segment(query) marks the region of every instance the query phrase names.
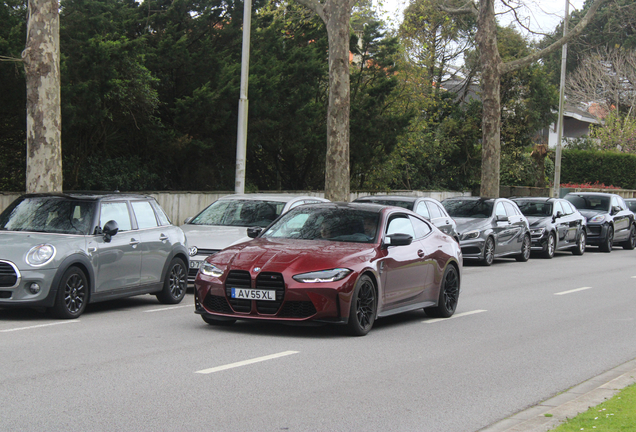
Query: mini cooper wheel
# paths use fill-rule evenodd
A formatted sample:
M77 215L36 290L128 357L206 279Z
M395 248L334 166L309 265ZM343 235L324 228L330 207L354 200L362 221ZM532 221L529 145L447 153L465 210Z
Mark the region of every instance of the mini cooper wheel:
M556 238L553 232L550 232L548 236L546 247L546 250L542 252L542 257L549 259L553 258L556 246Z
M488 237L484 246L484 251L483 256L481 260L481 264L487 266L491 266L494 260L495 250L495 246L494 241L492 237Z
M529 235L525 235L523 240L521 249L521 253L515 257L517 261L521 262L525 262L529 260L531 252L531 240Z
M586 235L585 231L581 231L578 241L576 245L572 250L573 255L583 255L585 251L586 247Z
M636 246L636 227L632 224L630 231L629 237L626 241L622 243L622 247L627 250L633 250Z
M377 305L375 286L373 282L369 276L363 275L358 280L354 289L350 310L348 325L348 333L354 336L365 336L371 329L375 320Z
M187 272L185 264L180 258L174 258L170 263L164 282L164 286L162 291L156 294L157 299L162 303L167 304L175 304L180 303L186 294L187 284Z
M449 265L445 271L442 279L438 301L438 305L435 307L430 307L424 308L427 315L431 317L449 318L453 315L457 307L460 287L459 275L457 270L453 265Z
M599 247L601 251L606 252L611 252L613 246L614 232L613 227L610 226L607 231L607 233L606 237L603 242Z
M84 311L86 307L88 299L88 280L84 272L77 267L70 267L63 275L58 288L54 305L51 311L54 317L65 319L74 319L79 317Z

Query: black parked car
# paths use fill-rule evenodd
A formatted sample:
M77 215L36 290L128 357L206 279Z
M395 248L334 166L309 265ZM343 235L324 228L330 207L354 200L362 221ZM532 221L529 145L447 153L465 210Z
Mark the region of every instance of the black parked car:
M520 261L528 261L531 251L531 240L528 221L513 201L503 198L491 199L476 197L447 198L442 203L451 217L455 219L460 240L460 244L464 260L477 260L484 265L490 266L495 258L508 256L513 257Z
M395 206L404 208L413 211L429 220L444 233L452 237L459 242L459 238L456 229L456 222L448 214L441 203L434 198L426 197L393 196L387 195L373 195L358 198L353 202L361 202Z
M624 199L624 200L628 207L632 212L636 213L636 198L632 198L630 199Z
M574 205L587 219L587 244L599 246L600 250L607 252L611 251L613 244L618 243L626 249L634 249L636 245L636 226L634 222L634 213L630 210L621 196L609 193L587 192L568 193L564 198Z
M574 255L583 255L586 244L586 218L566 200L546 197L536 198L513 198L521 211L527 218L530 225L530 231L532 238L532 251L538 251L544 258L552 258L556 250L571 250Z

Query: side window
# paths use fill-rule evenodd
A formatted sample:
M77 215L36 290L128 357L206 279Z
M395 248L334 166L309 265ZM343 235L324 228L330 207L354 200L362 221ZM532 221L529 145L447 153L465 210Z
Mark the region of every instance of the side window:
M436 204L429 202L427 202L427 206L431 215L431 218L439 218L443 217L443 215L440 211L440 210Z
M504 206L502 202L498 202L496 208L496 216L507 216Z
M553 215L555 215L559 212L564 215L567 214L562 207L560 202L556 201L554 204Z
M120 231L127 231L132 229L130 216L126 202L101 202L100 219L100 226L103 227L105 223L111 220L115 220L117 223Z
M513 216L517 214L513 205L507 202L505 202L503 203L506 210L506 212L509 217Z
M611 204L612 208L616 206L620 207L620 203L619 203L617 198L616 197L612 197L611 200Z
M156 201L151 201L151 204L154 209L157 216L159 220L159 225L163 226L170 225L171 221L170 220L166 214Z
M137 222L138 228L140 229L157 227L157 220L153 209L149 201L133 201L131 202L133 209Z
M425 222L411 216L409 216L414 229L415 234L414 238L419 239L424 237L429 234L432 230L430 226Z
M620 207L624 210L628 209L628 207L622 197L619 197L618 200Z
M416 213L428 219L430 219L431 216L430 215L427 207L425 202L421 202L417 205L416 212Z
M574 213L574 211L572 207L568 201L563 200L559 202L563 208L564 214L568 215Z
M411 221L405 216L400 216L392 219L389 223L386 234L388 235L398 233L407 234L416 239L416 236Z

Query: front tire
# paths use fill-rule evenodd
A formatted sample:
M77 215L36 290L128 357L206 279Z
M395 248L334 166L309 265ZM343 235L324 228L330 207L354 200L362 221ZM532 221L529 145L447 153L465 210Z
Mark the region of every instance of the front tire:
M84 272L79 267L70 267L63 275L58 288L54 305L51 311L54 316L61 319L76 319L83 313L87 305L89 292L88 280Z
M355 336L365 336L371 329L375 320L377 308L377 301L375 287L374 283L369 276L364 275L359 278L356 284L351 302L348 325L348 334Z
M586 247L586 231L582 230L579 236L579 238L575 248L572 249L572 253L575 255L579 255L579 256L584 254Z
M491 266L494 260L495 250L495 246L494 241L492 237L488 237L484 246L484 251L483 256L481 260L481 264L485 266Z
M556 238L553 232L550 232L547 241L546 250L542 253L543 258L552 259L554 255L556 246Z
M600 250L604 252L611 252L613 246L614 232L613 227L609 226L608 231L603 243L599 246Z
M515 257L517 261L521 262L525 262L529 260L531 251L531 241L530 236L526 234L524 237L521 249L521 253Z
M186 266L182 259L178 258L173 258L169 265L167 273L164 282L163 290L156 295L157 299L164 304L176 304L181 302L186 294L187 284L187 271Z
M438 301L438 305L435 307L430 307L424 308L427 315L431 317L448 318L453 315L457 307L460 288L460 283L458 271L453 265L448 265L445 271L442 279Z
M626 241L622 243L622 247L627 250L631 250L635 249L636 245L636 228L633 224L630 229L630 232L629 237Z

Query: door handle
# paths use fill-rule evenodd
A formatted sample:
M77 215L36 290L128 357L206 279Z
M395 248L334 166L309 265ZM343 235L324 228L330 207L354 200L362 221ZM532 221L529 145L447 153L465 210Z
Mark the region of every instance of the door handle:
M418 250L418 252L417 253L420 258L423 258L425 256L425 252L422 250Z
M95 247L88 247L88 251L89 253L93 253L97 251L97 248Z
M134 239L136 238L131 238L131 240L129 244L134 248L138 247L137 246L140 242L141 241Z
M169 238L169 237L162 233L162 235L161 233L159 239L163 242L167 241Z

